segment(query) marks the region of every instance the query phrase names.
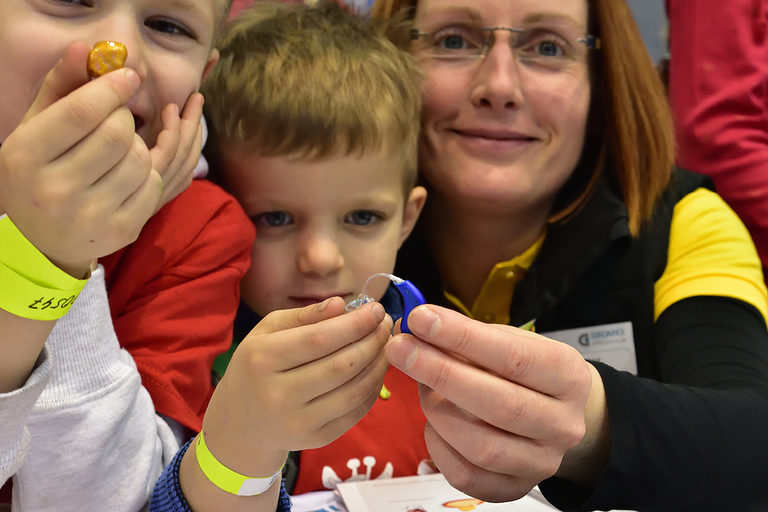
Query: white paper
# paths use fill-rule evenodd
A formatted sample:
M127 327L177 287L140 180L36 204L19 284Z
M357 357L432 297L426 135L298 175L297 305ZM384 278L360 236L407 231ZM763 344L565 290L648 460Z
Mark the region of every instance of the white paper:
M348 512L525 512L550 512L558 510L546 502L537 488L519 500L505 503L491 503L473 499L467 495L453 488L441 474L341 483L337 486Z

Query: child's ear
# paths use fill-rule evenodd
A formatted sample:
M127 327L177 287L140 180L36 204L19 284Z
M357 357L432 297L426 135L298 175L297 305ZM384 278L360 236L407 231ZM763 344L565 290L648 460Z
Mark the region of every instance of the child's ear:
M401 245L405 241L412 231L424 206L427 195L426 189L422 186L415 186L412 190L406 202L404 211L399 243Z
M219 60L220 56L218 49L215 48L210 51L209 57L202 74L201 81L203 81L214 67Z

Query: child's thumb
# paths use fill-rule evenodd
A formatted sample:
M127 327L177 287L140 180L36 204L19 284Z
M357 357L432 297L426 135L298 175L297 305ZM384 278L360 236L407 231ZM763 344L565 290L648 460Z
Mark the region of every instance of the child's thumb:
M61 58L47 74L34 102L27 112L22 122L40 113L46 108L89 81L86 64L89 48L84 42L76 42L68 46Z

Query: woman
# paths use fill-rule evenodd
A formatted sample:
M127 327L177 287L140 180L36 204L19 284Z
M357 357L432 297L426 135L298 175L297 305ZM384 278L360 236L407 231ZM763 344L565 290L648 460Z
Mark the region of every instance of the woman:
M371 13L385 18L410 5L414 24L409 43L424 74L420 171L430 194L417 232L400 252L397 273L419 284L431 304L415 309L407 319L413 335L396 335L386 347L389 360L422 384L421 404L429 422L424 436L436 464L454 486L485 500L516 500L537 483L551 503L568 510L625 508L645 510L758 510L768 505L762 462L768 459L768 333L766 329L766 292L756 251L743 225L699 175L673 169L673 129L663 89L623 0L379 0ZM538 335L514 328L533 319Z

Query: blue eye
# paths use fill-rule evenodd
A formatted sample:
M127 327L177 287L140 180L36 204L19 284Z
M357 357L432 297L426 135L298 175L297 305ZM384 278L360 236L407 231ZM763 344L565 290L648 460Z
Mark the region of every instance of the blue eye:
M566 39L553 30L544 28L546 29L534 29L528 30L520 34L516 46L523 57L531 59L548 58L569 58L569 46Z
M553 41L543 41L538 44L538 53L544 56L559 56L563 53L560 47Z
M345 221L352 224L362 226L367 226L381 220L381 216L378 214L371 211L365 210L357 210L346 215Z
M461 49L466 47L466 41L461 36L457 35L450 35L443 38L438 42L443 48L448 49Z
M428 33L429 43L433 50L442 54L465 53L474 53L482 50L486 44L487 34L481 29L466 26L456 23L451 24L437 29L432 33Z
M287 225L292 223L291 217L286 212L276 211L259 214L252 219L254 223L257 227L278 227Z
M178 35L188 37L192 39L196 39L196 36L183 26L178 23L164 19L153 19L145 21L144 25L158 32L171 35Z

